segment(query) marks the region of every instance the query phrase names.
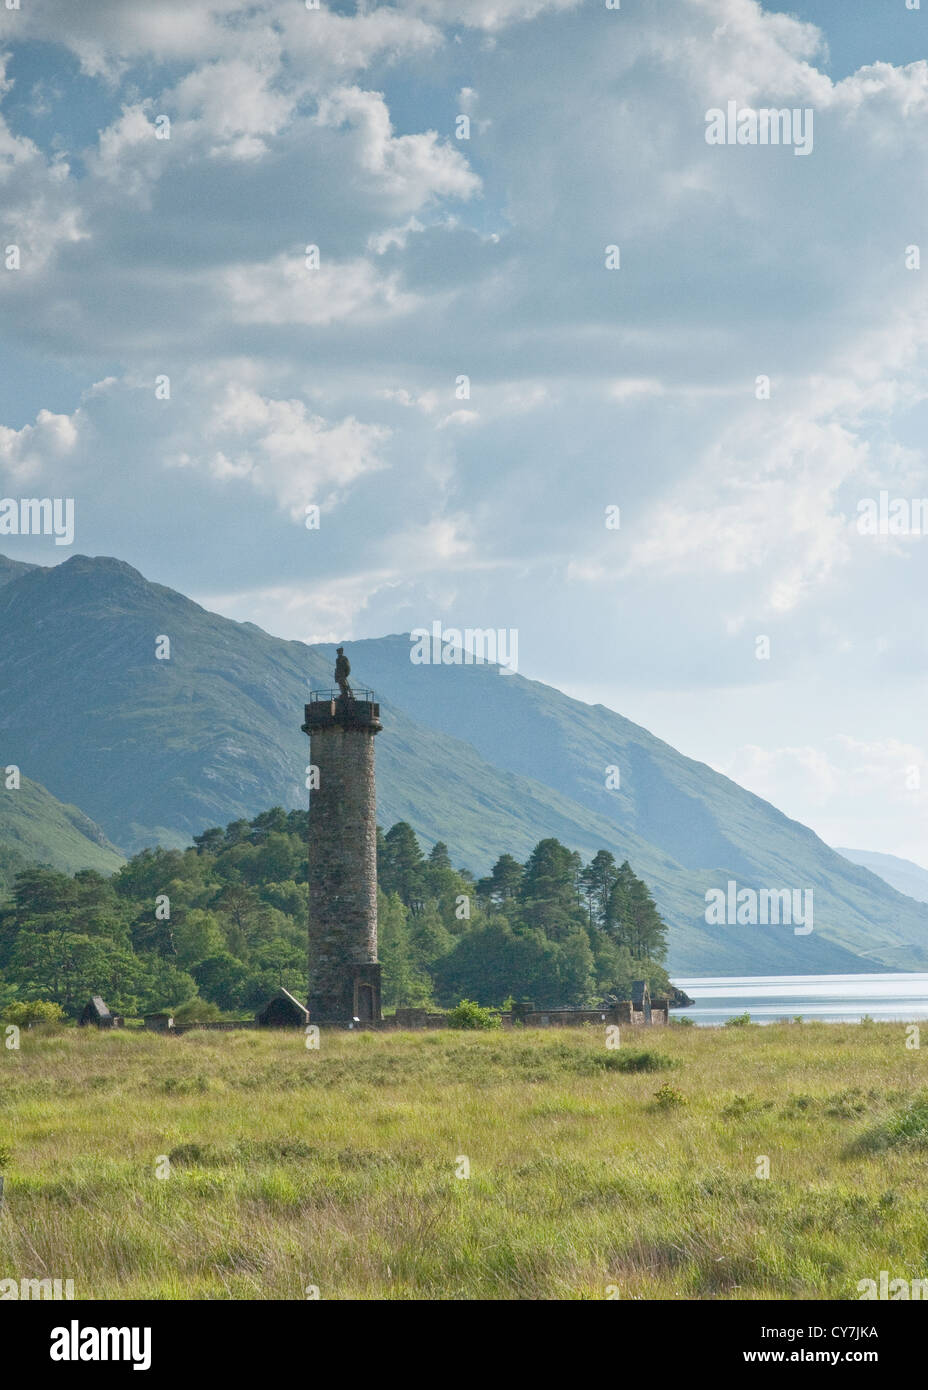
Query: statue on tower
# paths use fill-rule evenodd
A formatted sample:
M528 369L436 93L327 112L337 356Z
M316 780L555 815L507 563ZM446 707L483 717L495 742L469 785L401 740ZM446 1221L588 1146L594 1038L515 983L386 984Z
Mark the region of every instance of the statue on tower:
M346 701L353 701L353 693L348 680L350 673L350 662L344 654L344 648L340 646L337 650L337 657L335 665L335 680L339 688L342 698Z

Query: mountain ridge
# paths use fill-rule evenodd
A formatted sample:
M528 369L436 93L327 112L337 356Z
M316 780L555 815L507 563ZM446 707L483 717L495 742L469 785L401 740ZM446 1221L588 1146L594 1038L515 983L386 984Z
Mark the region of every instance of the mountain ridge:
M897 891L919 902L928 902L928 870L913 861L898 856L877 852L856 850L836 846L836 851L851 862L866 868L880 877Z
M608 848L647 879L670 926L671 964L678 973L790 973L928 967L928 912L829 848L810 829L606 707L585 705L550 687L489 665L413 666L408 635L350 642L354 680L378 690L386 728L377 741L379 815L385 824L407 819L427 844L446 841L456 861L482 874L503 851L523 857L538 840L552 834L587 856ZM308 690L331 686L334 644L308 646L214 614L171 588L151 583L123 560L74 556L59 565L18 574L0 588L0 746L59 798L79 804L123 850L153 842L181 845L207 827L257 813L271 805L305 806L309 743L299 729ZM705 891L733 880L752 887L814 887L815 933L796 938L789 928L708 927L704 919ZM156 659L156 638L171 638L170 661ZM604 770L619 767L619 787L607 789Z

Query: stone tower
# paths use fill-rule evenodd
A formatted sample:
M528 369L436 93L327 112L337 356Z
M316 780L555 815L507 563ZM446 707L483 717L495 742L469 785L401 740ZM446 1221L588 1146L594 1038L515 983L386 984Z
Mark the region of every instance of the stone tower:
M310 737L310 762L317 772L311 786L309 814L309 953L310 987L307 1003L311 1023L347 1024L356 1019L365 1022L381 1020L381 969L377 957L376 819L374 737L382 728L373 690L353 694L345 678L341 691L312 692L302 728Z

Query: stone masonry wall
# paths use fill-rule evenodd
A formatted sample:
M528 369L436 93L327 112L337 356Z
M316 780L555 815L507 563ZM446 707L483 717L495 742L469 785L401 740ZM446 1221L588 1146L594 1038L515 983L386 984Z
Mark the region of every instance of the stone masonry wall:
M319 770L319 786L311 791L309 815L310 991L316 1010L310 1016L344 1013L346 965L377 962L376 808L373 728L336 724L311 730L311 761Z

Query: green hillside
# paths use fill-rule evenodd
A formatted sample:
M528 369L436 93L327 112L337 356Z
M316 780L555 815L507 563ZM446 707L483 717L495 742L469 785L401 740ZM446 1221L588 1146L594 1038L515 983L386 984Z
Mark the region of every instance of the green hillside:
M378 689L386 729L377 741L379 819L385 825L407 820L427 845L446 841L455 864L486 874L501 846L522 859L539 840L552 835L587 857L602 848L629 862L651 887L670 930L670 969L683 973L783 973L928 968L928 910L831 850L806 827L605 707L584 705L547 686L485 666L414 666L406 636L352 643L353 681ZM9 757L61 798L81 805L125 852L156 842L180 847L207 827L253 816L273 805L305 807L309 744L299 727L308 690L331 685L334 647L308 647L217 616L116 560L76 556L59 566L20 573L0 588L0 735ZM705 893L731 879L741 887L814 889L815 931L800 937L786 927L706 926ZM156 637L171 637L171 660L156 660ZM620 768L621 787L607 791L604 773L609 765Z
M87 868L108 874L119 868L124 860L108 841L98 826L76 807L60 803L39 783L24 778L18 790L6 789L0 782L0 898L7 892L17 872L28 865L43 864L68 873Z

